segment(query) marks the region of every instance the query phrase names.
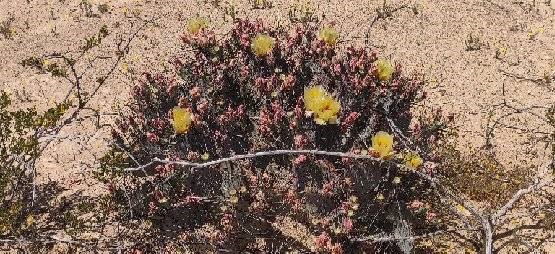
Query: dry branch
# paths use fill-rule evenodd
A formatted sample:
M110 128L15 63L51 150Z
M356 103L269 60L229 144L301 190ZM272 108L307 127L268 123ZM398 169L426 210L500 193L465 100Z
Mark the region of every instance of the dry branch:
M359 159L368 159L376 162L389 163L395 164L395 163L379 159L369 155L365 155L331 151L311 150L272 150L270 151L264 151L241 155L237 155L203 163L198 163L180 160L167 160L156 158L152 159L149 163L133 168L128 168L124 169L125 172L129 172L143 170L157 163L166 164L171 164L191 167L196 168L203 168L227 162L266 156L285 155L302 154L321 155ZM405 166L400 164L396 164L401 167L408 168Z

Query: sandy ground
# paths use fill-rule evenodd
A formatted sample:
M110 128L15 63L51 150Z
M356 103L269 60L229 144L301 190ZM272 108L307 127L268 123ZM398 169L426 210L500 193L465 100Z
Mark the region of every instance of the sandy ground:
M494 132L493 149L502 163L509 167L526 165L537 166L547 161L549 152L541 138L541 132L551 131L541 119L545 114L544 107L555 104L555 1L451 0L438 1L422 0L388 0L386 4L394 10L386 17L375 20L383 0L351 1L324 0L312 2L318 16L325 22L334 22L341 33L341 47L350 44L364 46L368 34L370 47L405 67L406 73L422 73L428 81L426 88L429 98L424 104L441 108L447 113L454 113L459 132L459 148L467 152L485 145L485 132L492 121L511 111L494 105L505 102L519 109L528 109L523 112L503 118L503 123L511 128L498 125ZM102 114L109 114L125 103L132 83L130 72L140 73L145 70L163 70L180 47L179 36L183 33L187 19L196 15L210 17L212 27L220 34L225 33L229 27L229 19L224 20L223 11L210 3L217 2L226 5L225 1L140 0L89 0L93 16L88 18L80 0L38 0L20 1L0 0L0 22L13 17L12 27L15 32L12 39L0 38L0 87L25 100L16 106L21 107L34 106L43 109L62 99L70 87L68 81L21 66L19 62L28 57L59 52L74 52L84 43L84 38L96 34L102 25L107 25L110 34L99 47L88 54L86 59L90 60L96 56L113 56L114 46L120 36L126 37L137 25L137 17L156 20L156 24L141 31L131 45L130 52L114 74L91 100L89 107L98 109ZM97 167L96 159L106 151L107 130L97 131L90 119L65 127L60 134L63 138L52 143L39 163L39 175L42 182L55 181L68 188L68 192L84 191L84 195L95 195L105 188L92 180L89 173ZM274 1L271 9L253 9L250 1L231 1L241 17L260 18L272 25L288 23L288 12L293 1ZM80 72L85 72L84 89L92 89L96 77L107 71L113 59L100 58L90 65L86 60L77 67ZM110 12L100 13L97 9L100 4L108 4ZM102 116L101 123L110 123L110 116ZM468 50L470 36L478 39L471 43L472 50Z

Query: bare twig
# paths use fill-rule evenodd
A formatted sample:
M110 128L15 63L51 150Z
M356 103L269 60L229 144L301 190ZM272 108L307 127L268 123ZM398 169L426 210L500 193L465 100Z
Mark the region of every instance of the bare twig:
M227 162L266 156L285 155L302 154L321 155L352 158L359 159L367 159L378 162L389 163L393 163L393 162L382 160L374 157L370 155L362 155L349 153L328 151L314 150L273 150L269 151L264 151L247 154L239 155L223 158L216 160L202 163L198 163L180 160L167 160L156 158L152 159L149 163L133 168L127 168L123 171L129 172L143 170L157 163L178 165L191 167L196 168L203 168ZM407 167L403 165L397 164L402 167Z
M408 237L401 237L393 235L391 235L385 236L381 234L364 237L355 239L354 240L358 242L370 242L374 243L385 242L392 242L404 240L415 240L429 238L434 237L438 235L447 234L455 232L466 231L478 231L478 229L472 229L456 228L458 229L444 230L440 230L421 235Z
M419 154L423 154L422 153L421 149L412 142L409 138L404 135L402 131L398 128L392 119L388 118L387 117L388 124L389 122L390 127L395 133L401 137L406 146L410 148L416 150Z
M540 189L548 185L553 183L553 179L549 178L542 177L542 179L538 178L529 186L516 192L509 201L498 210L492 217L492 221L494 225L500 225L504 220L500 218L508 213L514 206L519 200L521 200L524 195L531 193Z
M57 135L63 127L73 122L84 109L88 109L94 111L99 116L98 112L96 110L85 107L96 94L101 87L105 84L106 80L110 77L126 54L129 50L132 42L146 26L153 23L156 19L144 20L142 25L138 28L125 40L122 39L117 46L116 59L110 67L109 71L98 80L98 84L94 88L92 93L86 98L80 98L78 108L58 126L52 130L47 134L45 130L36 136L51 135ZM72 72L75 80L69 80L73 85L63 101L67 101L73 89L80 89L80 85L81 75L77 74L77 70L72 67ZM63 55L58 53L50 55L50 56L64 59L67 63L71 63L75 64L75 61ZM44 142L41 152L49 145L51 140ZM83 56L84 52L82 52L78 59L79 59ZM78 91L78 98L80 95L82 91Z
M12 238L0 239L0 243L11 244L27 245L33 243L40 243L44 244L53 243L59 243L78 246L83 247L87 249L91 249L109 251L119 251L127 249L128 247L108 245L110 247L100 247L98 242L94 241L87 240L81 239L63 239L56 236L40 236L36 238L27 238L23 237L19 238Z
M376 15L372 21L371 21L367 31L365 41L366 45L370 45L370 43L371 31L376 22L377 22L382 19L385 19L390 17L396 12L400 10L402 10L406 8L410 8L408 5L404 4L400 6L394 8L388 5L387 4L385 0L384 0L382 6L376 9Z

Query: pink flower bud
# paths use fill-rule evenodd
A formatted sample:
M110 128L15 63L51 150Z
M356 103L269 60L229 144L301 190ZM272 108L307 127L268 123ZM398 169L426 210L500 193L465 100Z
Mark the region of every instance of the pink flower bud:
M353 222L350 218L347 218L343 220L343 228L346 232L350 232L353 228L354 227Z
M323 185L322 190L323 195L327 196L331 196L333 192L334 185L333 182L328 182Z
M343 164L347 166L351 165L352 161L352 159L347 157L342 157L341 160Z
M159 142L159 138L155 133L149 132L147 134L147 139L151 142L155 143Z
M292 75L287 75L285 78L284 82L283 87L282 87L284 91L287 91L293 88L295 84L296 80L296 77Z
M328 249L331 245L331 238L326 232L322 232L319 236L317 236L315 243L316 246L315 246L317 250L324 250Z
M409 205L409 208L412 210L416 210L414 211L421 209L423 206L424 208L424 203L418 200L416 200L412 201Z
M437 215L435 213L428 211L427 210L426 216L426 220L429 221L434 221L436 219Z
M157 165L155 168L155 172L158 174L163 174L165 170L164 167L164 165Z
M197 104L196 108L200 115L201 113L201 115L205 114L209 107L209 102L205 99L201 99Z
M197 152L193 151L189 151L187 155L187 160L190 161L196 161L200 159L200 154Z
M293 164L296 166L298 166L302 164L307 161L307 156L305 155L300 155L298 156L294 159Z
M354 124L361 114L357 112L351 112L345 119L341 124L342 130L345 131L349 130Z
M338 75L341 74L341 64L337 63L333 65L333 70L337 76Z
M335 244L331 246L330 250L331 254L342 254L343 252L342 245L339 243L335 243Z
M157 118L153 120L153 127L160 131L164 129L165 127L165 122L164 120L160 118Z
M303 135L302 134L298 134L294 136L294 143L296 147L297 148L301 148L301 149L305 147L308 142L307 138Z
M189 92L189 94L190 94L192 98L197 98L201 96L201 88L197 86L196 86L192 88L191 88Z
M196 196L189 195L191 196L187 196L184 198L184 202L187 204L197 204L201 202L203 198Z

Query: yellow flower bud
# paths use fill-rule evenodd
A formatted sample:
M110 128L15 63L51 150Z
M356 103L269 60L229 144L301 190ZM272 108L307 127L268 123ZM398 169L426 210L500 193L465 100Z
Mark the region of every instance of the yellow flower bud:
M322 86L314 86L309 88L305 89L304 96L305 107L307 111L312 111L317 124L324 125L328 123L333 124L337 123L338 114L341 109L341 105L339 101L335 99L330 95L327 92Z
M337 42L339 36L338 32L334 29L329 27L325 27L320 30L319 35L320 39L330 46L334 46Z
M275 45L275 41L274 38L264 34L259 34L252 40L251 47L252 49L255 54L260 57L268 55L273 49Z
M389 134L386 132L381 131L377 133L372 137L372 146L373 150L378 152L380 158L385 158L391 156L393 153L393 136Z
M386 81L390 80L394 71L394 68L390 61L382 59L381 59L377 61L376 62L377 71L378 79L381 81Z
M189 33L194 35L195 34L199 33L200 31L208 26L208 22L206 19L198 17L195 18L191 19L190 19L187 24L187 29Z
M322 102L321 101L324 96L326 93L325 89L321 86L315 86L305 89L304 94L304 98L305 108L309 111L317 111L320 107Z
M187 110L183 108L175 107L172 112L173 128L174 126L175 133L180 134L184 134L188 132L192 123L191 113Z
M408 167L412 169L416 169L417 168L423 164L423 159L416 153L412 152L408 152L405 156L404 158L405 164Z

